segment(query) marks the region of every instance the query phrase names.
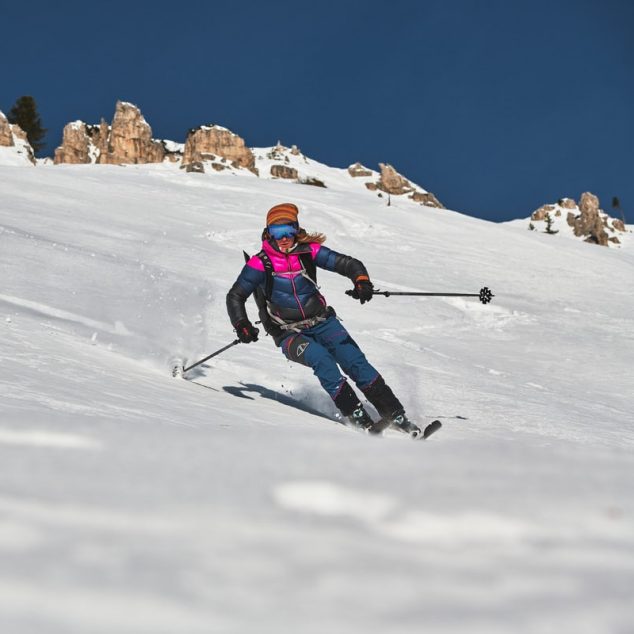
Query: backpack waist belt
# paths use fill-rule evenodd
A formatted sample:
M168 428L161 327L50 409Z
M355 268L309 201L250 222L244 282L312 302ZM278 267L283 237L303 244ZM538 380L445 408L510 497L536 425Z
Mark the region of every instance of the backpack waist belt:
M302 330L313 327L319 323L327 320L329 316L324 316L322 315L295 322L289 323L279 324L279 327L283 330L292 330L296 332L300 332Z

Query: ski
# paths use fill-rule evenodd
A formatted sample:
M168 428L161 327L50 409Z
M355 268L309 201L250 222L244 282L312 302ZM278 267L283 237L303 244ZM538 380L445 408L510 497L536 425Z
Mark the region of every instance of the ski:
M392 425L390 421L385 419L380 419L373 424L368 430L368 433L372 435L379 435L388 428L394 429L409 436L414 439L420 438L427 439L442 427L442 423L438 420L435 420L430 423L422 430L417 426L415 424L411 423L405 427L400 427L396 425Z
M423 439L426 439L442 427L442 423L438 420L433 420L430 424L426 426L423 432Z

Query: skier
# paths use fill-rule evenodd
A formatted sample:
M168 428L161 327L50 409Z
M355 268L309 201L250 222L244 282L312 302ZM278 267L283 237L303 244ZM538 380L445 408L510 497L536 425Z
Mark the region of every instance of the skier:
M310 367L349 425L369 430L373 421L338 366L349 376L386 422L416 437L422 431L408 419L401 403L379 373L370 363L336 316L335 310L327 304L316 283L316 266L349 277L354 286L352 296L363 304L373 299L373 285L363 264L358 260L323 246L326 237L320 233L308 233L299 226L297 205L283 202L271 208L267 214L261 251L249 259L227 295L227 306L229 317L240 341L246 343L257 341L259 331L248 318L245 306L248 297L255 292L259 307L262 324L288 359Z

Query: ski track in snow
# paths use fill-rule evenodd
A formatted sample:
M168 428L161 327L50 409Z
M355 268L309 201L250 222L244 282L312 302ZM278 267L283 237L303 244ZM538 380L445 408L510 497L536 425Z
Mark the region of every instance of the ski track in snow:
M634 619L629 588L634 584L634 508L632 495L634 300L628 286L634 264L627 240L621 249L604 249L567 239L548 239L514 225L500 226L392 197L391 207L343 171L291 156L289 164L326 182L327 190L239 173L184 174L175 166L0 167L0 515L0 631L19 634L224 632L389 633L627 633ZM427 441L415 443L396 432L372 439L333 422L335 410L307 368L287 362L269 339L234 347L179 380L169 377L170 358L196 360L234 340L226 315L225 294L243 265L242 250L257 252L266 209L283 199L298 202L305 228L325 231L330 248L362 258L380 289L474 292L488 285L497 297L485 307L474 298L377 297L363 307L344 295L348 280L319 271L321 289L353 336L402 399L412 417L426 423L439 416L444 427Z

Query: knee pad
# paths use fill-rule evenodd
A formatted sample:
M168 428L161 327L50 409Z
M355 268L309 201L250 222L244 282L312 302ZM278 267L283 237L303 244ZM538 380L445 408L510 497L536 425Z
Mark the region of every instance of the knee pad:
M307 338L301 335L292 336L287 346L284 346L284 351L286 356L289 360L308 366L312 365L306 360L306 350L311 345L311 341Z

